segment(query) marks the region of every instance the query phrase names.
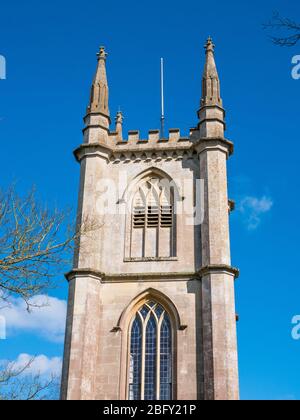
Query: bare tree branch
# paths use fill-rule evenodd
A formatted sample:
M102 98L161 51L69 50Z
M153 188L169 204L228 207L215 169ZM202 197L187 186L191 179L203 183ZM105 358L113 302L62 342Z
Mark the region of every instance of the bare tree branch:
M100 228L100 224L96 220L86 217L76 228L69 222L70 212L60 212L56 210L51 212L37 204L34 189L25 197L20 197L12 186L8 192L0 192L0 301L9 303L11 296L21 297L30 308L30 298L38 294L45 293L55 286L54 278L70 261L79 238Z
M285 17L281 17L279 13L275 12L271 20L267 23L263 25L263 28L267 30L274 30L281 31L283 35L277 36L272 36L270 37L273 43L276 45L288 47L296 45L300 39L300 24L290 19ZM294 32L289 35L288 32Z
M15 362L7 362L0 371L0 400L42 400L57 399L59 391L59 380L55 375L51 375L50 378L44 378L39 373L35 374L31 374L29 370L35 359L34 357L21 367L16 366Z
M16 366L15 362L7 362L2 368L0 372L0 384L5 384L9 382L12 379L20 375L30 368L35 358L31 358L29 361L22 366L18 368Z
M84 248L85 239L90 233L94 236L101 226L97 218L81 216L75 227L70 221L71 215L70 211L60 212L56 210L50 211L38 204L34 189L25 197L19 196L13 186L7 192L0 191L0 309L11 304L13 298L18 297L23 299L27 306L27 310L35 306L45 306L44 302L38 303L30 298L40 294L46 294L51 289L57 287L56 275L62 274L71 261L72 256L77 247ZM20 368L13 362L0 366L0 399L19 400L54 399L58 397L58 379L54 377L46 379L38 374L34 375L30 374L30 368L34 360L34 358Z

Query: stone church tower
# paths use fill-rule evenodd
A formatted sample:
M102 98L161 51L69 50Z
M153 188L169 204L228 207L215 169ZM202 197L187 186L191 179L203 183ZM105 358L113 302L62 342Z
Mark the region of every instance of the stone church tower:
M233 152L233 144L224 137L225 126L219 79L214 58L214 46L210 38L205 46L206 58L202 82L202 91L197 126L191 129L189 137L181 137L179 129L170 129L168 138L161 138L160 130L151 130L147 139L141 139L138 131L129 131L127 140L123 139L121 111L117 114L115 128L111 130L106 69L106 51L101 47L98 57L97 71L92 85L90 101L86 112L83 144L75 151L75 156L81 167L78 214L79 224L87 217L97 219L100 227L81 236L74 260L74 269L66 276L69 283L69 297L62 386L62 399L121 400L193 400L239 399L234 282L239 272L230 265L229 214L234 205L227 196L227 160Z

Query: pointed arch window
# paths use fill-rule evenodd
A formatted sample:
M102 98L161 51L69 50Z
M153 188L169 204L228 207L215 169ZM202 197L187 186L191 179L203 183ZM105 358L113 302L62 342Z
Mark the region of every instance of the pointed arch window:
M151 177L149 177L141 181L133 198L132 205L132 216L130 257L135 258L168 258L176 256L176 224L174 194L172 187L169 181Z
M129 400L168 400L172 399L172 372L173 368L172 329L170 318L168 313L160 304L153 301L148 301L137 311L131 325L130 331L129 370L129 375L128 396Z

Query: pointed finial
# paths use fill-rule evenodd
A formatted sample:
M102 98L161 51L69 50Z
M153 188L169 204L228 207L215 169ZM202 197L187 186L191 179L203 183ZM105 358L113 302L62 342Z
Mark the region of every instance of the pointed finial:
M102 59L106 60L107 55L108 55L105 50L105 47L104 46L100 46L99 51L97 54L98 60Z
M119 109L115 118L116 123L118 123L122 124L123 122L123 117L124 119L122 111L120 110L120 106Z
M118 141L122 141L123 139L122 128L123 130L122 124L123 126L123 113L119 109L115 118L116 127L117 137Z
M205 49L206 53L204 69L202 79L202 94L200 104L200 108L198 112L200 133L200 136L205 137L224 137L224 111L222 107L222 102L220 88L220 82L215 61L214 52L214 45L211 37L209 37L205 45Z
M109 92L106 71L106 58L107 54L104 47L101 46L97 55L98 58L96 71L91 89L90 102L88 106L87 113L91 112L100 113L109 118L110 115L109 110L108 102L109 96Z
M206 43L204 47L206 51L206 53L210 51L213 52L214 52L215 45L214 45L211 37L209 36Z

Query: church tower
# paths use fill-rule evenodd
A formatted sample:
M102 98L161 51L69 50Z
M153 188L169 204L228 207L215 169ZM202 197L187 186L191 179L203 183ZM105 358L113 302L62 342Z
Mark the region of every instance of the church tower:
M181 137L179 129L170 129L168 138L162 138L159 130L150 130L147 139L141 139L138 131L129 131L127 139L123 139L123 116L119 111L112 130L108 101L109 93L106 71L107 54L102 46L99 51L96 74L92 84L90 100L84 120L85 126L83 143L74 153L81 167L78 210L78 224L82 223L87 217L97 221L97 228L80 236L75 254L73 270L66 276L69 283L69 295L61 399L122 400L234 400L239 398L234 283L239 271L231 266L229 232L229 214L233 207L227 192L227 160L233 152L233 144L224 137L225 126L219 79L214 57L214 46L210 37L205 46L206 57L202 82L202 91L197 126L191 129L188 137Z

